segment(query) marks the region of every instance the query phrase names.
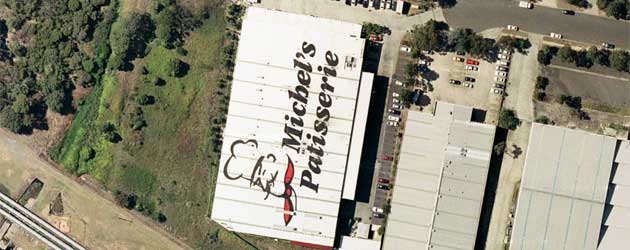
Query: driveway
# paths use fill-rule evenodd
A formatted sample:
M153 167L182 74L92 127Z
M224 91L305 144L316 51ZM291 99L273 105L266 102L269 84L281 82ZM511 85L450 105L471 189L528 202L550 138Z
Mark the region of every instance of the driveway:
M518 0L460 0L453 8L443 10L445 18L451 27L467 27L480 31L495 27L503 27L510 24L519 26L522 30L541 34L548 34L552 32L561 33L566 39L586 42L599 45L604 41L626 49L630 48L630 22L620 21L607 18L584 14L577 14L573 16L564 15L557 9L540 6L536 6L532 9L518 8Z

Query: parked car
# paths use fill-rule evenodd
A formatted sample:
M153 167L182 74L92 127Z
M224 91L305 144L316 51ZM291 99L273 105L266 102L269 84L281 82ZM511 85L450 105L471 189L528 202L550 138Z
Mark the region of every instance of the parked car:
M378 181L378 183L389 184L389 180L384 178L379 178Z
M393 91L392 96L395 98L401 97L400 96L398 93L394 92Z
M520 1L519 3L519 7L522 8L530 9L533 8L533 3L532 3L528 1Z
M401 113L401 111L396 109L388 109L388 113L390 113L396 115L400 115Z
M431 64L432 63L428 60L421 60L423 59L419 60L419 64L422 65L430 66Z
M498 54L498 58L500 59L509 60L510 56L509 54Z
M473 88L473 84L472 84L468 82L464 82L463 85L465 87L469 88Z
M401 51L409 53L411 52L411 48L406 46L401 46L400 49Z
M459 62L463 62L465 61L463 57L454 56L453 59L453 61Z
M389 121L399 122L400 121L400 117L399 116L389 115L388 118Z
M605 43L602 43L602 47L606 49L614 49L615 47L615 45L613 44L607 43L603 42Z
M519 29L519 27L514 25L507 25L507 29L510 30L518 31Z
M572 10L562 10L562 14L569 15L575 15L575 12Z
M493 86L494 88L501 89L505 89L505 85L501 84L494 83Z
M381 208L377 207L373 207L372 210L374 213L382 213L385 211Z
M373 215L371 215L375 218L379 218L380 219L385 217L385 215L381 213L373 213Z
M388 161L392 161L393 159L393 157L392 156L384 155L383 154L382 159Z
M387 184L377 184L377 188L384 190L389 190L390 188L391 187Z
M550 37L558 39L562 39L562 35L558 33L552 33L554 32L550 33Z
M395 82L396 85L400 86L404 85L403 84L401 81L397 80Z
M456 51L456 54L460 56L464 56L465 54L465 52L463 51Z
M498 63L496 64L503 66L509 66L509 61L504 61L500 60L496 62Z
M392 106L393 109L398 109L398 111L401 107L399 104L395 103L393 103Z
M400 103L400 100L396 98L394 98L393 97L392 102L396 104Z
M502 77L494 77L495 82L500 83L506 83L507 81L507 79Z
M496 65L496 70L499 71L508 72L509 70L509 68L504 66L498 65L497 67Z
M503 94L503 90L502 89L498 89L494 88L492 90L493 93L498 94Z
M461 81L453 79L450 79L449 82L451 84L457 85L461 85Z
M479 61L472 59L471 60L470 58L466 60L466 64L475 65L479 65Z
M473 82L477 81L474 79L476 78L469 77L464 77L464 81Z
M478 71L478 67L472 65L468 65L464 68L466 68L466 70L474 71Z
M399 122L391 121L390 122L389 120L388 125L393 127L397 127L399 126Z
M495 71L495 74L496 76L507 77L507 72L497 71Z

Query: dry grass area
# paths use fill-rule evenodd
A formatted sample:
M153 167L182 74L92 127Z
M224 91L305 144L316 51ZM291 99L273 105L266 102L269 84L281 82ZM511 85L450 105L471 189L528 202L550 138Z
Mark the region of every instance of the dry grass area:
M37 153L30 149L26 144L24 138L0 129L0 179L4 187L15 197L22 188L36 178L43 182L44 186L36 201L28 206L32 210L45 219L50 220L49 213L49 205L60 192L63 197L64 207L71 236L90 249L152 250L157 249L185 249L166 233L155 229L145 223L145 219L119 207L111 201L99 195L95 195L95 191L54 169L55 167L39 158ZM29 247L34 243L23 242ZM28 239L28 237L17 237L16 239Z

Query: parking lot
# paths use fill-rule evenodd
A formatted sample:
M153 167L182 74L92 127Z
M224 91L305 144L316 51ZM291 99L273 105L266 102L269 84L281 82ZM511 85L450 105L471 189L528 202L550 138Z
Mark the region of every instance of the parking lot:
M427 91L428 99L435 101L439 100L479 108L487 111L486 118L488 122L493 122L496 118L502 99L503 90L494 86L495 82L495 78L496 64L485 61L476 59L466 55L458 55L452 52L440 54L435 53L428 56L430 63L427 75L431 76L433 75L438 76L434 79L428 79L433 87L433 91Z

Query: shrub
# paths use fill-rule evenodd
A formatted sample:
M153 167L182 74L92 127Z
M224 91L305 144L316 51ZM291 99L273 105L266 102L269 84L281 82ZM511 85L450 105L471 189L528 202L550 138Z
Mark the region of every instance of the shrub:
M503 128L513 130L517 128L520 124L520 120L517 116L515 111L510 109L502 109L500 113L498 126Z

